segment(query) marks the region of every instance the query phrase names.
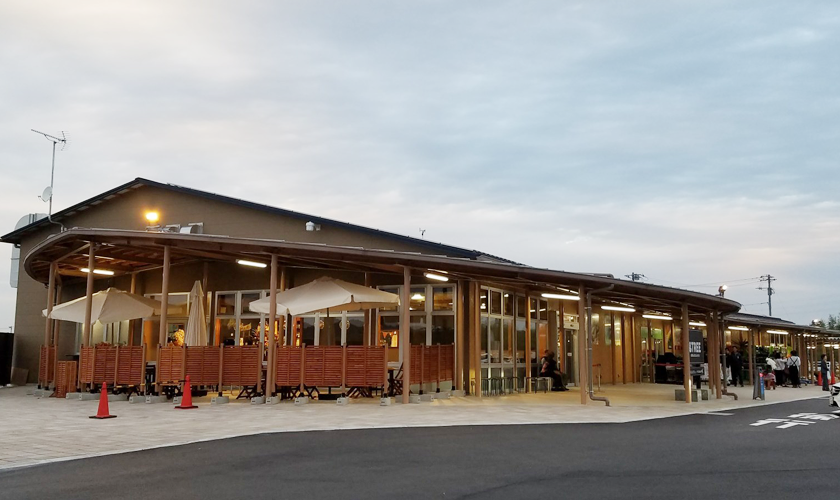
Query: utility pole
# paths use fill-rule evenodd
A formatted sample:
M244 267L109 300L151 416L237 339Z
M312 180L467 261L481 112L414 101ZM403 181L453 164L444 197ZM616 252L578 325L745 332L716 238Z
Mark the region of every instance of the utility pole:
M757 290L767 290L768 300L768 315L772 317L772 306L771 297L775 292L772 286L772 282L777 280L776 278L769 274L760 277L759 280L761 282L766 282L768 286L764 287L758 287Z
M633 272L633 273L624 276L635 282L646 278L645 275L638 273Z

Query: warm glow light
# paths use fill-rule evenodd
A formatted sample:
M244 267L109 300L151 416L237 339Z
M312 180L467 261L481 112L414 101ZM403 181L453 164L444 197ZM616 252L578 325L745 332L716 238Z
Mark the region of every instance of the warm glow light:
M707 326L706 323L702 322L691 322L690 320L689 324L690 326L694 326L703 327Z
M424 273L424 276L429 279L446 282L449 281L449 278L445 276L439 274L431 273Z
M787 331L777 330L767 330L767 333L773 334L784 335L788 335L788 333Z
M420 301L425 301L425 296L418 293L415 293L412 297L411 295L411 300Z
M658 320L663 320L670 321L674 319L670 316L663 315L649 314L643 314L642 317L644 318Z
M159 213L155 211L150 211L145 213L145 217L148 222L150 223L154 223L158 222L159 218Z
M580 297L577 295L558 294L550 293L543 293L540 295L544 298L551 299L570 300L579 301Z
M635 312L636 310L635 308L629 307L612 306L604 305L605 306L601 306L601 309L610 311L631 312Z
M241 265L260 268L266 268L267 264L259 262L252 261L239 259L236 262Z
M107 275L114 275L115 273L114 271L103 269L94 269L92 274ZM89 273L90 272L89 268L81 268L80 270L85 273Z
M744 331L748 331L749 329L749 328L742 326L730 326L726 328L730 330Z

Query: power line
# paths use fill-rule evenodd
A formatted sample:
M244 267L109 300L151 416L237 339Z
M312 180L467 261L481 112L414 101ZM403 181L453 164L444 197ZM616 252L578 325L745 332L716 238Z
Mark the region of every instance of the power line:
M757 287L758 290L767 290L768 302L768 315L772 317L772 296L775 292L772 286L772 282L778 280L768 273L767 275L764 275L759 278L759 282L766 282L768 286L764 287Z

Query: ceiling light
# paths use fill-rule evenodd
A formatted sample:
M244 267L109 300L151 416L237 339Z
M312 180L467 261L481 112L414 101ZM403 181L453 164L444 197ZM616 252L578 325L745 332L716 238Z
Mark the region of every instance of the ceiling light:
M690 321L689 324L690 326L694 326L703 327L707 326L706 323L702 322L698 322L694 321L695 322Z
M267 264L260 262L251 261L247 260L239 259L236 262L241 265L260 268L266 268Z
M579 301L580 297L577 295L560 294L550 293L543 293L540 295L544 298L551 299L570 300Z
M429 279L446 282L449 281L449 277L438 274L432 273L424 273L424 276Z
M744 326L730 326L726 328L730 330L745 331L749 331L749 328Z
M649 314L643 314L642 317L644 318L658 320L663 320L670 321L674 319L670 316L665 315Z
M631 312L635 312L636 310L635 308L629 307L612 306L604 305L605 306L601 306L601 309L610 311Z
M788 333L787 331L779 330L767 330L767 333L774 334L784 335L788 335Z
M110 276L115 274L115 272L111 270L101 269L93 269L93 274L105 275L109 275ZM89 268L81 268L81 271L85 273L89 273L90 272Z

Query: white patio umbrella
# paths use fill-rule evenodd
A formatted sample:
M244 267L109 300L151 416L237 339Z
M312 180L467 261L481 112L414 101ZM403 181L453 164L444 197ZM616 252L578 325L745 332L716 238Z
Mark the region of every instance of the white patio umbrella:
M91 323L98 321L105 324L134 319L145 318L161 314L161 302L114 288L108 288L92 295ZM66 302L53 307L49 318L79 323L85 323L86 303L86 296L81 298ZM43 309L42 314L47 317L47 310Z
M196 280L189 297L190 305L189 317L187 322L184 341L186 346L206 346L208 342L208 336L204 302L205 301L203 289L200 281Z
M289 314L293 316L317 312L328 312L355 311L383 307L399 305L399 295L327 277L321 277L307 284L277 293L276 298L278 315ZM251 311L264 314L269 314L270 296L250 303L249 307Z

